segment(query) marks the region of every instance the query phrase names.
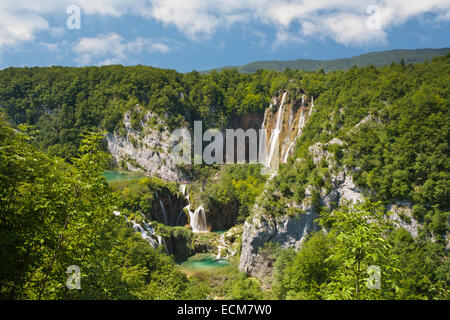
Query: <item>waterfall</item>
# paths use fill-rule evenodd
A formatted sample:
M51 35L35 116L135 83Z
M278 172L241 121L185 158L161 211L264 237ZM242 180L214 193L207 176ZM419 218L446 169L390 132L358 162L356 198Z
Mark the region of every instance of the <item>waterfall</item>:
M180 188L181 191L185 197L188 203L183 209L180 213L177 220L176 225L178 225L183 214L189 217L189 221L192 231L196 233L208 232L206 216L205 211L203 205L201 205L193 212L191 209L191 205L190 198L189 189L187 185L181 185Z
M158 235L157 234L158 246L164 246L166 253L169 254L168 251L166 243L163 237Z
M193 232L196 233L208 232L207 225L206 216L203 205L200 205L193 213L188 207L190 218L190 224Z
M311 114L313 110L314 106L314 97L311 97L311 105L310 110L308 115L308 119Z
M181 210L177 219L175 226L179 226L178 225L182 216L186 214L185 213L184 210Z
M218 249L218 253L216 257L217 261L218 260L222 259L222 249L227 249L228 247L225 241L225 234L222 234L219 241ZM225 259L228 258L228 253L225 258Z
M265 164L266 162L266 148L267 140L266 131L264 130L265 126L265 117L267 116L264 116L264 119L261 128L259 136L259 143L258 158L258 162L261 164ZM270 105L269 109L273 106L271 105Z
M131 223L132 227L135 232L140 234L141 238L147 241L152 247L156 249L158 247L162 245L164 245L166 249L166 253L168 254L167 246L163 237L159 235L156 235L153 228L151 227L151 223L147 223L144 219L143 224L146 230L138 223L132 220L129 220L125 215L125 219L127 223ZM152 237L156 237L157 240L156 240Z
M283 109L287 92L284 92L283 95L281 103L279 109L277 113L277 118L276 122L275 127L272 132L269 141L269 151L267 160L265 163L267 167L271 167L270 166L272 162L275 151L275 149L278 145L278 140L282 127L283 113Z
M288 148L285 154L283 161L283 163L287 163L287 161L289 154L290 150L293 146L295 142L300 136L302 132L302 130L305 124L305 113L303 109L301 109L301 112L298 125L298 130L296 136L291 143Z
M168 223L166 211L163 203L161 199L160 198L159 202L162 210L164 223L166 225L168 225Z
M181 184L180 186L180 190L183 196L186 196L187 185L185 184Z
M142 234L143 233L145 233L145 231L140 224L136 223L137 222L132 221L134 231L139 232Z

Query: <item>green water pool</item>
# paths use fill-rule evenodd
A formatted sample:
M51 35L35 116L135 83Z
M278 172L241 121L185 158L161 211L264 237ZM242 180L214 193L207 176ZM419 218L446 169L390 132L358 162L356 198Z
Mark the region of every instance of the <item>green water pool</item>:
M214 256L201 254L202 255L196 255L180 263L180 267L185 269L188 270L208 270L220 268L227 266L229 264L228 261L224 260L217 260Z
M131 180L139 178L142 178L143 176L137 173L134 173L126 172L109 170L103 173L103 174L108 182L117 181Z

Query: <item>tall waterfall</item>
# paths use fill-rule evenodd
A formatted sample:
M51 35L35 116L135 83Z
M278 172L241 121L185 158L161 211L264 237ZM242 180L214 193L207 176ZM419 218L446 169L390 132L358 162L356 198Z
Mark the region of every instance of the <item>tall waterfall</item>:
M282 98L281 104L278 110L277 114L277 118L275 126L271 133L269 141L268 154L267 154L262 158L264 159L263 164L264 162L267 167L270 167L273 161L273 158L276 150L275 150L279 145L279 140L278 142L280 131L281 133L283 118L283 109L287 93L288 92L284 92Z
M314 97L311 97L311 105L310 110L308 115L308 119L311 114L313 110L314 106Z
M281 163L286 163L288 159L292 154L296 141L303 133L307 121L314 110L314 97L309 98L306 94L301 94L300 106L298 107L295 95L292 97L291 101L287 101L287 95L290 91L285 91L281 96L273 97L269 107L265 112L259 136L258 162L264 165L266 169L271 169L275 167L278 161ZM264 135L268 132L268 138ZM273 110L278 107L276 112Z

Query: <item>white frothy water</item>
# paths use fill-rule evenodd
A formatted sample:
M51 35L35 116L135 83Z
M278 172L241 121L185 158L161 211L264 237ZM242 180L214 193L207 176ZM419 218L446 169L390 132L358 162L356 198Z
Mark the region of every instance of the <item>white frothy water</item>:
M168 254L168 250L164 238L156 234L154 230L151 226L151 222L147 223L144 219L143 222L144 228L138 223L133 220L129 220L126 215L123 215L127 224L131 224L133 229L135 232L140 234L141 238L145 240L155 249L162 245L164 245L166 250L167 255ZM114 211L113 214L117 216L121 215L119 211ZM145 215L141 214L144 218L145 220ZM156 239L152 238L154 237L158 238Z
M228 247L225 241L225 234L222 234L219 240L218 251L218 253L216 257L217 260L223 259L225 257L222 257L222 249L228 249ZM228 257L228 253L226 250L226 254L225 259L229 258Z
M314 106L314 97L311 97L311 105L310 110L308 115L308 119L311 114L313 110Z
M283 113L283 109L287 92L284 92L283 95L281 103L279 109L277 113L277 118L276 122L275 127L272 132L269 141L269 146L268 151L269 149L268 158L264 157L265 162L264 162L267 167L270 167L272 163L274 154L275 154L275 149L278 147L279 143L278 144L279 135L281 131L282 127Z
M205 211L203 205L201 205L193 212L188 209L189 210L190 220L190 224L193 232L196 233L208 232L207 225L206 216Z
M183 208L178 217L176 225L180 222L182 215L188 215L189 219L189 223L193 232L196 233L208 232L206 216L205 211L203 205L199 206L194 212L191 209L190 197L189 193L189 189L187 185L181 185L180 188L188 203L188 205Z

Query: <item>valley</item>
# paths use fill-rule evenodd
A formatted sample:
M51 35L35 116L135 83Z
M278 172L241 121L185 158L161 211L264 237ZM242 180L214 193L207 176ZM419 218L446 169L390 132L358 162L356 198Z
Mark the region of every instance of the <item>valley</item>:
M0 164L2 251L0 296L13 299L400 299L448 299L447 286L450 270L448 137L450 120L450 54L420 63L393 63L387 66L352 67L345 71L260 70L248 75L232 68L206 74L195 72L182 74L175 71L141 66L131 67L117 66L74 68L8 68L0 71ZM171 134L180 127L193 134L196 121L202 121L202 136L210 128L220 132L222 150L214 150L214 157L228 159L226 129L258 132L257 145L244 141L245 151L236 146L234 153L242 152L247 163L206 163L201 159L209 148L208 138L200 146L189 145L189 164L176 163L171 155L179 140ZM67 265L80 265L82 290L68 290L64 285ZM373 290L366 283L368 266L378 265L382 274L381 289ZM249 163L251 147L258 151L258 163Z

